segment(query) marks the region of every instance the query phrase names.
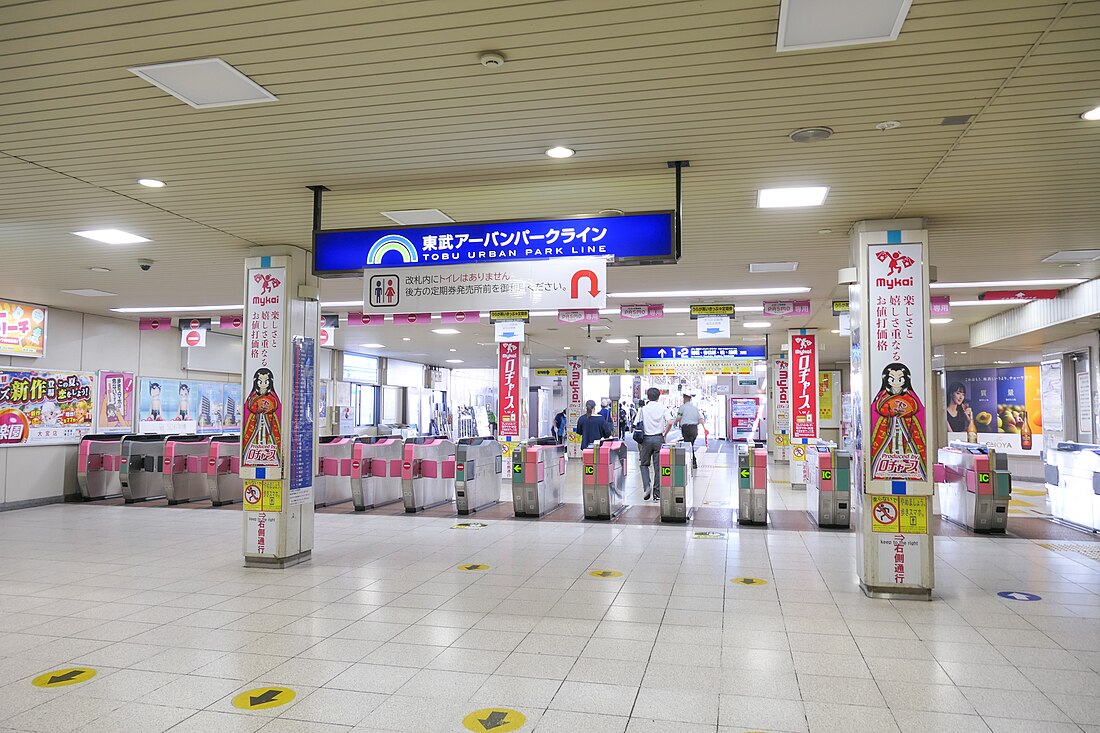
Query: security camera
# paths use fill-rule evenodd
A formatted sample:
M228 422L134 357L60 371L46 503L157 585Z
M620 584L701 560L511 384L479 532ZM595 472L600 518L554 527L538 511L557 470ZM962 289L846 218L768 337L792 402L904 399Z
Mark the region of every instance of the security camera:
M139 259L138 264L141 270L147 272L151 270L154 264L154 261L150 259Z
M596 336L595 339L597 343L601 343L603 341L603 337L601 336Z

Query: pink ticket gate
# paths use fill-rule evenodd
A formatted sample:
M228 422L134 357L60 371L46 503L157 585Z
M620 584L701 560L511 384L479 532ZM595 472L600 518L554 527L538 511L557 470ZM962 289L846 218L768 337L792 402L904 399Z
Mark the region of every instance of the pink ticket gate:
M81 440L78 451L77 477L80 493L83 500L88 501L122 494L121 472L122 462L122 447L125 434L94 434L84 436Z
M806 458L807 482L807 511L818 526L824 528L849 528L851 516L851 454L829 443L819 442L815 445L808 445Z
M741 446L738 455L738 476L739 498L738 525L767 525L767 449L745 446Z
M240 435L221 435L211 437L207 462L207 492L214 506L228 505L242 500L243 482L240 476Z
M513 452L511 477L514 514L518 517L540 517L559 508L563 502L566 477L566 446L557 444L553 438L540 438L531 440L516 447Z
M620 513L625 509L624 494L627 460L627 445L619 440L598 440L582 453L582 496L585 519L609 520Z
M318 466L314 489L315 506L320 507L351 501L353 497L353 449L355 442L355 436L324 436L319 439L317 450L318 458Z
M174 435L167 438L164 445L163 480L164 493L170 506L185 502L209 499L207 471L210 448L210 436L200 435Z
M165 496L163 475L166 435L127 435L123 440L120 474L125 502L132 503Z
M398 436L363 436L356 439L352 452L351 473L352 500L356 511L362 511L402 500L402 471L404 440Z
M693 515L693 474L691 466L692 454L694 449L692 444L682 441L677 443L663 445L657 455L658 475L656 479L660 488L661 521L668 523L686 523Z
M449 502L453 499L454 492L456 445L448 439L439 436L408 438L404 443L402 457L402 493L406 513L413 513Z
M934 467L933 474L940 500L941 517L979 533L1006 533L1011 490L1011 476L1008 470L1007 455L986 446L953 440L947 447L938 450L938 462Z

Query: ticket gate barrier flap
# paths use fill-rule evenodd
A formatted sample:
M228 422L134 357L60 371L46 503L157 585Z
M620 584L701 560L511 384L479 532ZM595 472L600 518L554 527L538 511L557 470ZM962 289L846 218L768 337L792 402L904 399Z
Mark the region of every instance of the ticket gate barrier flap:
M491 436L461 438L457 444L454 462L455 498L457 513L461 515L467 515L499 502L503 469L503 458L498 440Z
M203 435L173 435L167 437L164 444L163 482L164 492L170 506L191 501L209 499L208 476L208 466L211 436Z
M954 441L946 447L939 450L937 467L934 472L940 497L941 516L948 521L968 528L977 533L1005 533L1007 529L1008 511L1011 489L1011 476L1007 469L1007 455L984 446Z
M691 517L694 511L693 490L693 473L691 469L692 445L682 441L677 443L662 446L657 455L658 469L657 481L660 488L661 521L669 523L686 523Z
M213 506L222 506L241 501L243 490L243 481L240 476L240 440L238 435L211 436L206 468L207 490Z
M123 440L122 457L120 472L125 503L132 503L149 499L161 498L165 496L163 479L165 442L169 435L129 435Z
M825 528L849 528L851 521L851 455L847 451L839 450L835 445L819 443L806 455L809 466L807 488L807 511L818 526Z
M78 450L77 476L79 491L84 501L122 495L121 471L123 463L122 448L126 434L90 434L82 437Z
M513 450L511 483L514 513L516 517L541 517L561 507L564 496L567 458L567 445L558 445L553 439L540 438L530 440Z
M353 447L351 469L352 501L357 512L397 502L402 500L402 472L404 441L401 437L393 435L361 436L357 438Z
M418 437L406 439L403 447L402 462L402 495L406 513L413 513L452 501L454 489L456 445L445 437Z
M323 507L351 501L353 492L353 448L357 436L340 435L338 436L322 436L319 440L317 448L317 459L318 463L314 489L314 507Z
M582 496L585 519L609 520L625 510L624 495L627 461L627 447L624 442L614 439L598 440L582 453L583 470L582 485Z
M742 446L738 454L738 477L739 497L738 524L747 525L767 525L767 455L766 450L753 447Z

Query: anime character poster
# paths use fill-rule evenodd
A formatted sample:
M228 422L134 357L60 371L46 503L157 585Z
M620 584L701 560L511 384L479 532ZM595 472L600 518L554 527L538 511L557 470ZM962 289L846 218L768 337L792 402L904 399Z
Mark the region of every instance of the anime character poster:
M286 268L280 267L249 268L247 278L244 390L241 436L241 469L281 468L283 464L283 394L283 363L284 321L286 314ZM279 478L268 472L266 478Z
M159 378L154 377L140 379L138 390L138 430L144 433L171 434L212 434L233 433L239 431L241 422L240 405L240 385L221 382Z
M868 411L870 431L868 448L869 476L872 481L925 481L929 478L926 407L928 391L925 371L927 356L926 338L927 300L923 275L923 244L886 243L868 246L868 330L863 345L871 388L863 408Z
M67 444L78 443L83 436L92 432L94 421L93 403L95 386L95 374L88 372L34 370L6 370L0 370L0 446Z
M99 371L98 378L97 430L102 433L123 433L132 432L134 428L134 396L135 374L126 372Z
M252 466L264 467L281 465L282 433L282 404L276 390L275 377L271 369L263 367L253 373L251 389L244 406L244 424L242 430L242 463Z

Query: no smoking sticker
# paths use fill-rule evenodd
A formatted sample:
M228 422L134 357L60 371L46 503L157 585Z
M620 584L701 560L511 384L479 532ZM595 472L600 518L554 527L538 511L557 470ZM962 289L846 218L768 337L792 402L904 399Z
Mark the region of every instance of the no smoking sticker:
M873 533L928 534L927 518L929 497L896 495L898 496L871 496L872 506L871 515Z
M259 511L277 513L282 510L282 481L272 480L249 480L244 483L243 496L243 508L247 511Z

